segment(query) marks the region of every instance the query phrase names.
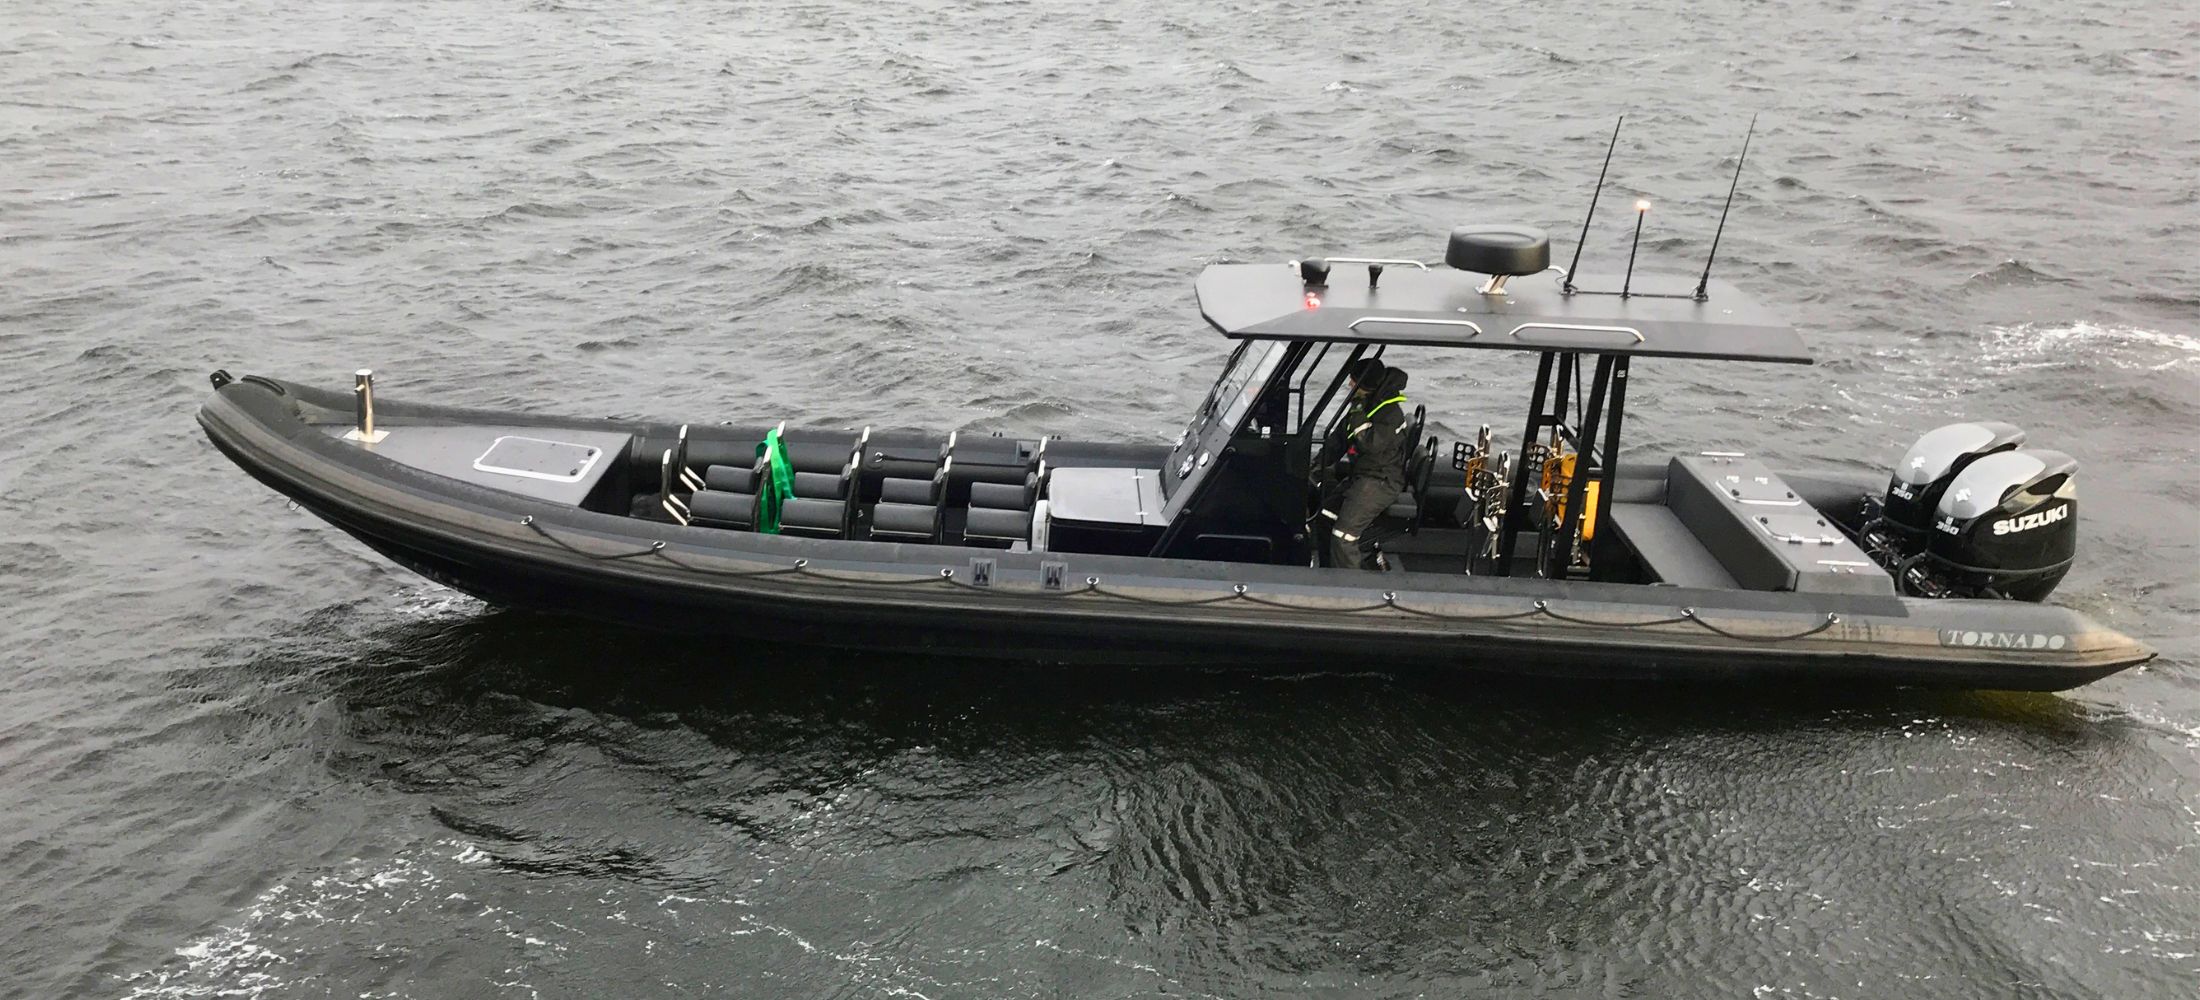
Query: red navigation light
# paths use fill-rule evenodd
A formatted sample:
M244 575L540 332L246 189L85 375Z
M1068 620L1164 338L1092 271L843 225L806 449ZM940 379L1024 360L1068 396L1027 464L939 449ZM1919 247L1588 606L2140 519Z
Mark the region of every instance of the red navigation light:
M1320 307L1322 303L1319 294L1312 292L1305 293L1305 308L1310 309L1316 309Z

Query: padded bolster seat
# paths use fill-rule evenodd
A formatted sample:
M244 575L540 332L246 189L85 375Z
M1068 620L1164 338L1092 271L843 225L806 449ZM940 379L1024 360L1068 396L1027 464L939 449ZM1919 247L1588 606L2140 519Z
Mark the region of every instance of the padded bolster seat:
M931 506L933 501L932 492L933 482L926 480L887 478L882 481L881 503Z
M781 527L784 532L825 537L841 537L846 507L841 501L796 497L784 501L781 511Z
M739 467L727 465L710 465L705 472L705 484L707 490L746 493L755 493L755 475L753 467Z
M710 490L693 493L688 503L693 519L747 528L754 523L756 497L752 494Z
M1026 488L1021 485L977 482L972 484L970 504L974 508L985 508L999 510L1026 510Z
M797 472L794 476L793 487L795 497L811 498L831 500L840 498L840 487L843 477L831 473Z
M934 537L939 509L930 505L881 502L873 509L872 534L876 536L930 541Z
M1413 520L1418 514L1418 506L1411 498L1407 497L1391 504L1381 514L1381 518L1408 521Z
M1011 541L1028 540L1031 528L1031 514L1027 511L971 508L965 530L966 537Z
M1608 528L1616 533L1660 582L1682 587L1714 589L1735 589L1739 586L1714 555L1668 508L1659 503L1613 502L1608 509Z

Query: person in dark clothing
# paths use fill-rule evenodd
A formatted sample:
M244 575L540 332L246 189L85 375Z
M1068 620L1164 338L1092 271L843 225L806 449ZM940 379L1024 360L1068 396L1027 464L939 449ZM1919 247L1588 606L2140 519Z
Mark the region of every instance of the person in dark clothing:
M1404 439L1407 373L1370 358L1357 361L1347 372L1351 390L1344 413L1323 452L1331 463L1333 487L1324 494L1333 500L1324 512L1331 515L1330 566L1360 569L1369 568L1363 537L1379 516L1406 487L1406 458L1412 444Z

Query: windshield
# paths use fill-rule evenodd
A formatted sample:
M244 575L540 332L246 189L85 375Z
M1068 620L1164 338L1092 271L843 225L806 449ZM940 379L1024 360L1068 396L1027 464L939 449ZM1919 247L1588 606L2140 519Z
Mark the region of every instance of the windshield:
M1236 428L1265 384L1285 346L1282 342L1264 342L1258 349L1244 353L1218 383L1208 408L1210 412L1218 404L1225 407L1220 423L1227 428Z
M1194 416L1194 424L1214 413L1227 394L1226 387L1246 370L1245 359L1252 342L1244 341L1239 343L1227 360L1224 368Z
M1279 341L1255 342L1241 342L1231 356L1222 375L1214 385L1172 450L1163 479L1164 493L1173 493L1176 486L1207 465L1199 459L1203 449L1211 450L1213 445L1202 445L1219 428L1225 435L1243 420L1286 351L1287 345Z

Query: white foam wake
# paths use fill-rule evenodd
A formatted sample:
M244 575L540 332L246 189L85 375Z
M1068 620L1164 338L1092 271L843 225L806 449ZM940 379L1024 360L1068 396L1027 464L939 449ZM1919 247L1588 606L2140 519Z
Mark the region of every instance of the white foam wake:
M1988 328L1984 349L1990 360L2014 367L2045 367L2101 361L2123 368L2161 370L2184 366L2200 366L2200 337L2135 327L2082 321L2066 324L2026 324Z
M256 997L281 994L296 984L284 968L292 959L279 951L286 927L342 922L364 913L390 912L434 898L442 880L435 867L448 862L479 864L487 856L471 843L451 840L438 843L431 851L406 853L390 859L372 862L355 860L327 873L280 883L261 894L235 918L212 933L174 949L175 962L124 978L129 990L123 1000L176 1000L205 997Z

